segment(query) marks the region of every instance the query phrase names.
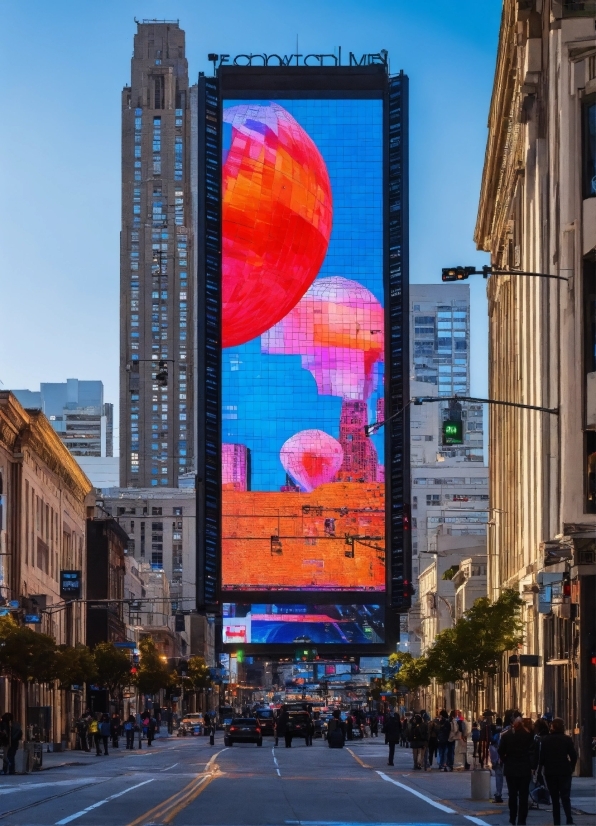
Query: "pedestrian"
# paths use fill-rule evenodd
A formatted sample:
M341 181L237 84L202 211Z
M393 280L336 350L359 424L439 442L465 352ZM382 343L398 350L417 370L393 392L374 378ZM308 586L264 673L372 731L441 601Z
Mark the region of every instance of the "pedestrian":
M285 745L286 748L291 748L292 736L290 728L290 720L288 711L286 707L282 706L277 720L276 739L280 736L284 737Z
M406 715L405 714L400 718L401 726L401 730L399 744L400 742L400 747L409 747L408 734L409 723Z
M428 744L428 727L427 723L423 721L421 714L416 714L413 720L410 732L410 745L412 749L413 759L413 766L414 770L419 770L426 769L426 764L425 757Z
M110 735L112 739L112 744L113 748L119 748L119 739L121 727L121 722L120 717L117 713L113 713L112 718L110 722Z
M488 761L488 755L490 743L494 732L492 721L495 713L489 709L485 709L480 724L480 732L478 753L481 769Z
M87 712L85 717L87 728L87 735L88 747L87 751L90 751L94 746L95 741L94 734L90 729L91 723L94 717L91 712Z
M354 729L353 721L353 717L351 713L348 713L347 718L346 724L347 734L347 738L349 741L353 740L353 727Z
M308 716L307 726L305 736L305 746L313 746L314 725L314 721L309 711Z
M489 747L489 756L494 774L495 778L495 792L494 803L503 803L502 793L504 777L503 772L503 763L500 758L498 750L502 728L502 721L500 717L497 717L495 731Z
M370 723L371 737L378 737L378 725L379 723L377 714L375 713L371 714Z
M18 749L19 743L23 736L22 727L18 722L14 721L12 713L7 712L1 717L0 730L5 750L4 755L2 771L3 774L14 775L16 771L15 761L16 753Z
M347 726L341 719L340 711L336 709L333 712L332 717L328 725L328 732L327 739L329 748L343 748L346 737Z
M99 724L99 733L103 742L104 756L108 756L108 745L111 733L111 726L110 719L108 714L104 713ZM99 742L98 744L98 754L99 752Z
M131 751L134 747L134 742L135 720L134 716L131 714L128 718L124 725L124 731L126 738L126 749Z
M90 716L88 727L88 732L92 743L95 747L96 751L96 756L101 756L100 744L101 738L98 720L97 720L95 716L91 715Z
M148 721L147 730L147 736L148 746L151 746L154 739L155 739L155 735L157 728L157 721L155 716L150 716Z
M428 727L429 738L428 743L428 764L430 769L432 767L433 759L437 756L438 748L438 743L437 739L438 731L439 718L437 717L429 722Z
M513 727L501 735L498 751L499 756L503 763L503 772L508 786L509 822L513 825L524 826L527 817L532 755L534 744L534 739L532 734L526 730L521 717L514 718Z
M539 750L538 766L543 773L546 784L552 800L554 826L561 826L561 814L560 809L562 804L566 817L566 824L573 824L571 812L570 796L572 777L577 760L577 755L572 738L566 735L564 721L560 718L554 718L550 726L550 734L541 738Z
M78 721L76 725L77 737L77 741L80 749L86 752L89 752L89 744L87 735L88 733L88 725L87 718L83 715Z
M471 738L473 746L473 757L474 763L479 756L480 727L475 719L472 723L471 732Z
M385 725L385 729L386 741L389 746L388 765L393 766L394 762L395 746L400 740L402 732L402 724L398 714L396 713L392 713Z
M449 738L451 733L451 726L448 712L443 708L439 714L439 718L437 738L438 748L438 768L444 772L448 771Z
M468 731L466 722L460 710L456 710L455 717L458 727L460 736L455 740L455 759L459 762L460 760L465 770L470 770L470 765L467 756L467 748Z

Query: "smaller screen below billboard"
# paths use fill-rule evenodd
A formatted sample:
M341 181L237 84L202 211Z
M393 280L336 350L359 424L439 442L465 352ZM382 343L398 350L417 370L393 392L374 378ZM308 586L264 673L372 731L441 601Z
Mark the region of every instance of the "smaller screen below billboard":
M233 603L223 603L223 642L229 644L303 644L310 643L318 645L331 644L380 644L385 642L384 606L369 604L348 605L304 604L289 605Z

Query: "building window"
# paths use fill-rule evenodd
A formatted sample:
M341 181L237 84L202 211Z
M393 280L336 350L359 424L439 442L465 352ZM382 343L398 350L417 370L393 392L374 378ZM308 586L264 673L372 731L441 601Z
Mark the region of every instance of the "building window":
M165 108L165 79L163 75L159 74L157 75L153 75L153 89L154 93L153 98L154 105L153 108L157 110Z
M596 97L592 97L584 103L583 110L583 179L584 198L596 197Z

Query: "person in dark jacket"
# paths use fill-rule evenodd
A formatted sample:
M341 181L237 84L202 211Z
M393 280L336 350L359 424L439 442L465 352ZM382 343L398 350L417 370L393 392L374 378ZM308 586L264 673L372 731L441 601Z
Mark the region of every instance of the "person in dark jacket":
M285 742L285 748L291 748L292 736L289 724L289 714L286 708L283 705L277 718L276 735L276 739L283 735Z
M560 718L554 718L550 728L551 733L541 738L539 750L538 767L543 773L552 801L554 826L560 826L561 822L560 804L562 803L568 825L573 823L571 812L570 796L572 776L577 760L577 754L571 737L565 734L564 721Z
M428 746L428 725L423 720L421 714L416 714L413 720L409 735L413 756L414 770L421 770L425 768L425 753Z
M111 730L110 719L108 715L104 713L99 724L99 733L101 737L103 743L104 753L103 751L104 756L108 756L108 746ZM98 755L99 753L99 743L98 745Z
M110 724L110 732L112 740L112 748L119 748L119 739L121 727L121 722L120 717L117 713L113 713Z
M518 717L514 720L513 727L501 736L498 751L499 756L503 764L503 772L508 786L508 800L510 816L509 822L514 825L523 826L526 822L528 807L529 788L531 777L532 756L534 745L534 738L532 733L528 732L524 726L522 719Z
M23 736L22 728L19 723L13 720L13 715L9 712L7 712L1 717L0 728L5 744L5 751L2 770L3 774L13 775L16 773L15 762L16 753L18 749L19 742Z
M449 748L449 738L451 731L451 725L449 715L444 708L439 714L439 721L437 724L438 765L439 770L448 771L447 765Z
M384 727L384 733L389 746L388 765L393 766L394 762L395 746L399 742L402 731L402 724L398 715L394 713L387 720Z

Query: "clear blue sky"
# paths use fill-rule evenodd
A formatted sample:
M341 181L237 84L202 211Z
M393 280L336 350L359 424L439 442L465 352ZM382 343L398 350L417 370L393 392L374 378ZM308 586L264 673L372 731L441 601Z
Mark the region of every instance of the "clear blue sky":
M410 76L411 281L428 283L440 280L441 266L486 262L486 256L476 253L472 239L478 200L502 0L283 0L230 0L216 4L194 0L138 2L134 0L0 0L0 62L3 80L3 120L0 136L1 215L0 320L0 387L38 388L41 381L63 381L68 377L104 380L106 401L118 402L120 171L120 92L129 80L135 17L179 19L186 33L191 78L210 69L207 52L293 52L298 35L301 52L331 52L340 44L344 53L389 50L392 73L402 69ZM479 277L472 282L472 393L487 394L487 332L485 282Z

